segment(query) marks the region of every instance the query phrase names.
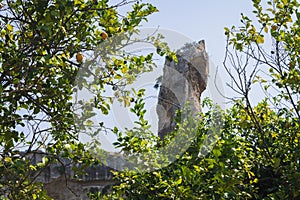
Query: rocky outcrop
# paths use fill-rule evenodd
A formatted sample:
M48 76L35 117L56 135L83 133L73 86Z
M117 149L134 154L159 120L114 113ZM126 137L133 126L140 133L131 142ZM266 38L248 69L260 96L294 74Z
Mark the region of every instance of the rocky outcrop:
M204 39L198 42L187 44L176 52L178 63L166 59L159 93L157 111L159 121L158 124L158 135L162 140L166 134L174 129L176 125L175 120L176 111L179 109L183 109L185 105L189 102L189 108L195 115L201 111L200 99L202 92L206 89L207 83L209 62L208 61L208 56L205 50L205 44Z

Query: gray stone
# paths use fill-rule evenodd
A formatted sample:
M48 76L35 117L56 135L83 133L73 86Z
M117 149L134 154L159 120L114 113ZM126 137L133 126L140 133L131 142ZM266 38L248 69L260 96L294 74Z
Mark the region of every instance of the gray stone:
M76 174L72 168L79 165L74 163L69 159L65 158L59 158L60 162L51 164L46 167L41 171L39 170L32 174L31 175L34 180L43 184L44 188L49 196L55 200L88 200L88 192L98 192L105 193L110 191L110 187L116 182L112 179L113 175L111 171L113 169L103 164L88 167L84 170L85 174ZM37 151L29 153L22 152L20 153L24 155L30 160L32 164L36 165L37 163L41 162L43 157L47 156L47 153L40 151ZM111 166L120 168L118 165L122 164L123 162L122 158L117 154L112 153L108 155L105 163L107 163Z
M185 105L189 102L190 109L195 116L201 111L200 97L202 93L206 88L207 84L208 70L209 67L208 56L205 50L205 43L203 39L202 41L187 44L176 52L178 63L166 59L164 67L162 79L158 99L157 112L159 121L158 124L158 135L162 140L166 134L174 129L176 124L174 121L177 109L183 109Z

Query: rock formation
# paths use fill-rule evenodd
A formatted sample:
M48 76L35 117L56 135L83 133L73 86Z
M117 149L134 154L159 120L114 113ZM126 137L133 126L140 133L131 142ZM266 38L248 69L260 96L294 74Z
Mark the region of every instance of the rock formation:
M174 129L176 125L174 118L178 109L183 109L185 105L189 102L189 108L195 115L201 111L200 97L202 93L206 88L207 84L208 70L209 65L208 56L205 50L205 44L204 39L198 42L187 44L176 52L178 63L166 59L164 67L158 99L157 112L159 121L158 124L158 135L162 140L166 134Z

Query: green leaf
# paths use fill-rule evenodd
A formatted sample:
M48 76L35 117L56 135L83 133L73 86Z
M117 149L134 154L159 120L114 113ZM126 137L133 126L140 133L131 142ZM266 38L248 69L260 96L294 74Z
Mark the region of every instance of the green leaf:
M11 32L13 31L13 26L9 24L7 24L7 30Z
M12 158L10 157L5 157L4 161L7 162L12 162Z
M259 44L263 44L264 42L264 37L260 35L258 35L257 40L258 45Z

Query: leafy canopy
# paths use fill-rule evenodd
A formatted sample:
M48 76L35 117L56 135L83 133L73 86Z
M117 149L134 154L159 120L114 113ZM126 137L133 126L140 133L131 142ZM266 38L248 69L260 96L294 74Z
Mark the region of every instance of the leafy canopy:
M0 118L0 197L12 199L48 199L39 182L35 181L42 170L52 163L59 163L63 165L60 158L68 158L77 166L85 167L98 161L89 153L78 139L78 132L74 123L73 106L72 100L77 73L89 62L90 56L95 51L100 61L89 65L91 67L100 66L102 70L97 71L97 91L95 98L96 106L104 115L109 112L113 97L105 97L104 92L107 87L113 87L115 91L121 93L117 96L126 106L130 105L130 92L124 92L119 85L131 83L138 74L151 70L154 65L152 58L153 54L137 56L120 50L130 42L133 34L138 32L138 28L142 21L147 21L147 17L151 14L158 11L154 6L137 0L129 1L124 1L114 4L106 0L41 0L25 1L21 0L7 1L2 0L0 11L0 24L1 28L0 37ZM159 49L160 55L175 56L161 40L161 36L148 38L144 41L150 43ZM30 162L34 154L42 154L42 160L37 163ZM118 10L125 5L131 6L126 13L122 13ZM84 121L92 116L87 112L83 112ZM108 42L119 37L121 41L113 43ZM89 87L90 85L83 81L82 86Z
M223 120L218 140L213 146L209 146L204 143L205 138L209 135L210 124L214 116L213 102L206 100L202 103L209 108L207 112L203 113L201 120L188 119L189 123L196 123L196 136L188 150L172 164L167 167L155 171L138 173L134 171L116 172L115 177L117 183L113 188L113 192L104 198L109 199L267 199L299 199L300 171L299 159L300 153L299 139L300 127L300 81L300 67L299 47L300 22L299 3L295 0L252 0L254 18L241 14L241 25L230 28L224 28L227 39L226 53L224 61L224 66L232 80L228 85L237 95L232 99L232 107L223 112L219 113ZM148 144L131 136L125 139L123 146L127 149L131 148L133 152L146 149ZM179 123L177 132L182 134L190 130ZM205 147L212 150L204 157L201 151ZM258 99L260 94L261 100L257 103L253 103L253 99Z

